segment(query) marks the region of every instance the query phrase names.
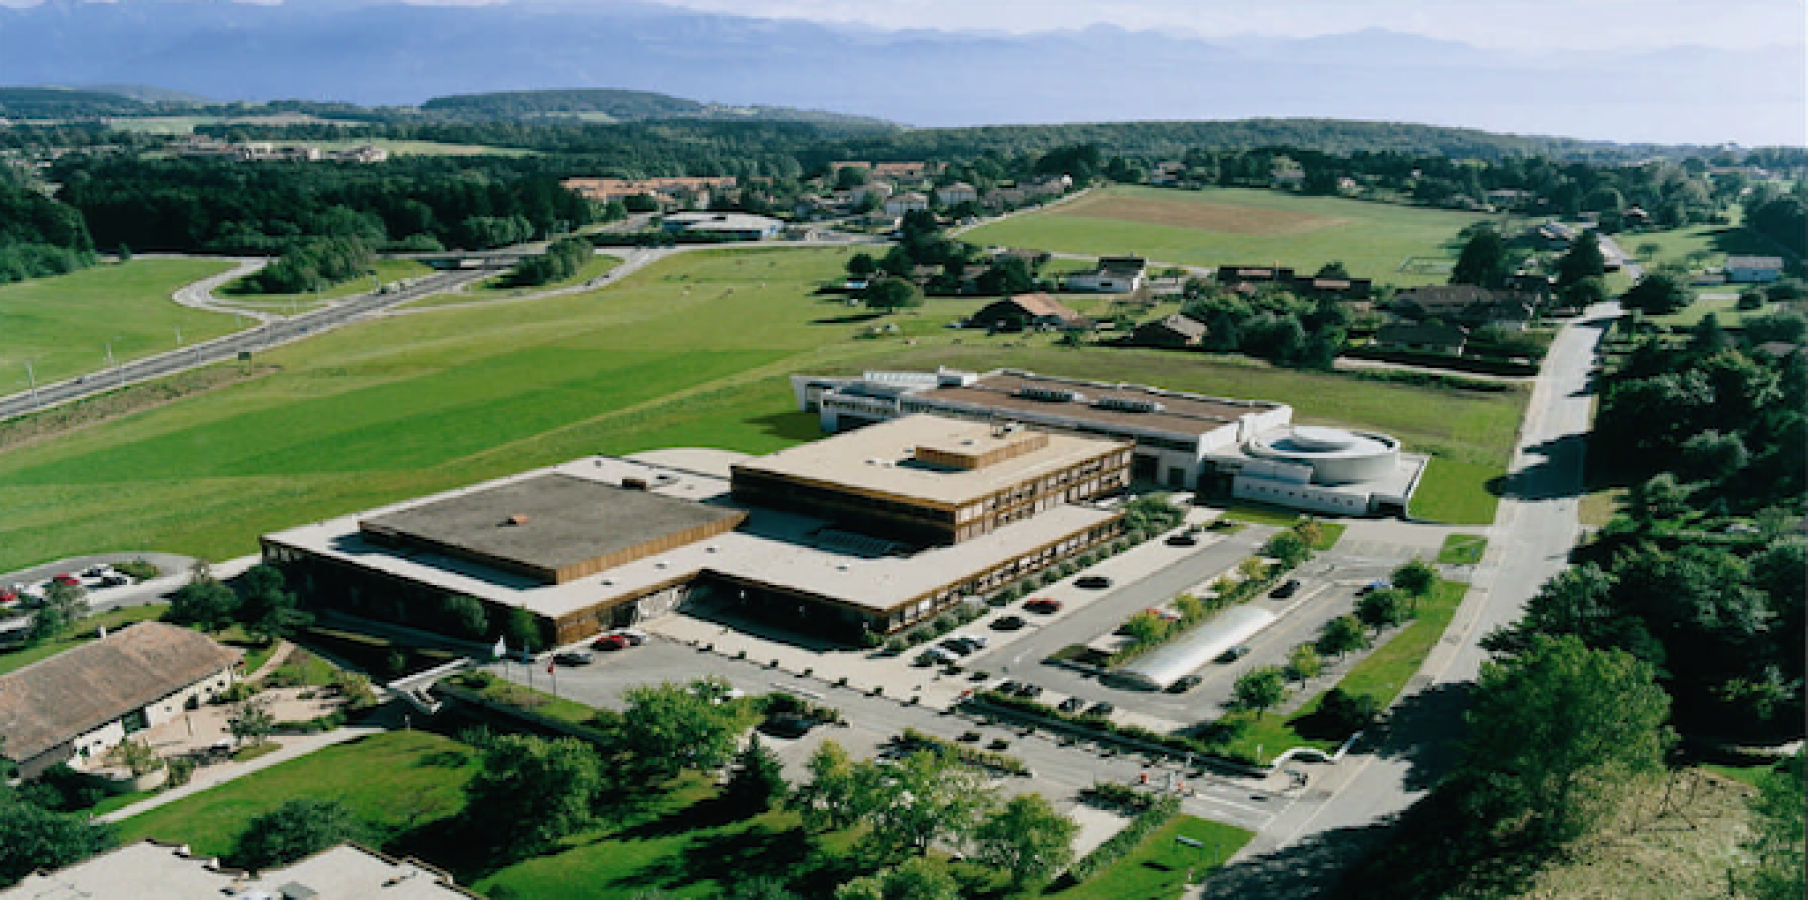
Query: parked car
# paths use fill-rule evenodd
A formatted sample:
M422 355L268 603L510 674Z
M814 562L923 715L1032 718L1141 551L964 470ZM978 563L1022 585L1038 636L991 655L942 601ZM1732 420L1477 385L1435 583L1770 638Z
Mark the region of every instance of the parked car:
M952 638L943 641L931 650L942 650L956 657L963 657L974 653L978 648L963 640L956 638Z
M1357 596L1364 597L1369 595L1379 590L1387 589L1390 586L1388 582L1377 580L1368 583L1358 590Z
M815 720L795 714L784 713L775 715L768 719L760 726L759 730L769 735L790 739L799 738L806 734L817 724Z
M1067 698L1058 705L1058 709L1062 712L1071 714L1076 713L1085 707L1087 701L1082 698L1076 696Z
M950 639L971 645L976 649L980 649L986 647L990 639L983 635L973 634L975 635L962 634Z
M109 567L104 565L95 565L85 570L81 573L82 577L93 578L101 578L107 575L109 571Z
M594 649L610 651L625 649L633 645L629 639L621 634L611 633L598 638L592 645Z
M1022 607L1027 611L1034 613L1047 615L1060 611L1063 606L1061 601L1050 598L1038 597L1025 602Z
M1115 705L1107 701L1099 701L1086 711L1085 715L1091 717L1105 717L1110 715L1115 712Z
M124 586L131 583L129 577L116 573L111 573L102 577L100 581L101 586L108 587Z
M1081 588L1097 590L1111 587L1113 582L1109 577L1098 575L1087 575L1075 580L1075 585Z
M1014 695L1021 698L1028 699L1034 699L1038 697L1044 692L1040 686L1032 684L1022 684Z
M54 576L51 581L55 583L73 587L81 585L80 579L69 573L61 573Z
M1301 585L1299 579L1289 579L1270 593L1270 597L1278 599L1285 599L1290 597L1297 593Z
M1167 692L1175 694L1184 693L1199 685L1202 681L1202 677L1196 674L1188 675L1178 680L1167 688Z
M1006 695L1014 695L1023 685L1016 681L1007 679L999 683L993 690L998 693Z
M579 666L588 665L594 662L594 655L588 651L576 650L557 653L552 657L555 663L565 666Z
M641 645L647 640L648 636L645 632L630 628L616 629L613 633L621 636L629 641L630 645L637 646Z
M1250 653L1250 648L1246 645L1236 645L1227 650L1218 657L1218 661L1226 663L1233 662L1244 657Z
M960 656L941 646L936 646L925 649L917 656L915 661L918 666L926 666L957 661Z
M1188 532L1180 532L1170 536L1164 540L1168 546L1187 547L1195 546L1199 543L1197 537Z
M1026 624L1024 619L1015 615L1006 615L993 620L990 626L993 630L1008 631L1020 630Z

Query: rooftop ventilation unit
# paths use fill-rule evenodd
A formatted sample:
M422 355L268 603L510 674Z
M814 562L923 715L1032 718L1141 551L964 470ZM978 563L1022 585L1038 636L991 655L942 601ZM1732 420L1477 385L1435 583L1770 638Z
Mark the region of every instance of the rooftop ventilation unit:
M1017 389L1016 395L1022 398L1048 402L1079 402L1086 399L1083 395L1074 391L1063 389L1036 387L1031 386Z
M1112 397L1101 397L1092 404L1096 408L1128 412L1143 413L1159 412L1165 409L1164 405L1156 401L1136 398Z

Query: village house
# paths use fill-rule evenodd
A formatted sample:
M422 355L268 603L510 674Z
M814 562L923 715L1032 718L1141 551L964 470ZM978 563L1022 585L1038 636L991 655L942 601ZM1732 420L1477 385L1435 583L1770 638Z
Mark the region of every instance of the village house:
M1376 343L1381 349L1400 350L1450 356L1460 356L1467 340L1467 330L1460 326L1441 322L1401 322L1384 325L1377 332Z
M1146 270L1146 260L1140 257L1101 257L1096 267L1090 271L1070 274L1066 278L1064 283L1067 290L1079 292L1110 293L1131 293L1141 288Z
M148 620L0 676L0 735L6 736L0 752L17 764L20 776L31 779L61 762L75 766L100 757L130 736L181 716L190 705L206 702L231 686L240 655L198 631Z
M1132 334L1130 343L1141 346L1177 348L1194 347L1198 346L1208 331L1204 323L1177 313L1139 325Z
M977 202L978 194L973 185L963 182L956 182L944 187L937 188L935 193L939 203L944 206L952 206L968 202Z
M1783 260L1775 256L1729 256L1724 266L1727 280L1734 283L1764 283L1776 281L1782 276Z
M929 199L927 195L913 191L891 197L884 202L884 210L888 215L901 217L909 212L929 209Z
M1018 294L989 304L968 318L968 327L1008 331L1050 328L1061 329L1080 326L1085 320L1081 315L1046 293Z

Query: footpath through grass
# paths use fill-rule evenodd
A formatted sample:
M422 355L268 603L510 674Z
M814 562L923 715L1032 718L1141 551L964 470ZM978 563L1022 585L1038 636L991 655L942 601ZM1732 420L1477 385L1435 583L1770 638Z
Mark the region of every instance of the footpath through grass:
M1182 814L1152 833L1128 855L1087 882L1047 895L1069 900L1164 900L1180 896L1190 873L1196 882L1203 882L1208 873L1220 867L1254 836L1255 832ZM1199 842L1197 847L1178 841L1183 837Z
M64 276L0 285L0 396L29 389L27 361L39 386L107 368L107 348L109 341L116 363L177 349L177 329L185 346L232 332L236 326L232 316L180 307L170 297L178 288L231 269L232 263L220 260L135 258L124 264L105 263Z

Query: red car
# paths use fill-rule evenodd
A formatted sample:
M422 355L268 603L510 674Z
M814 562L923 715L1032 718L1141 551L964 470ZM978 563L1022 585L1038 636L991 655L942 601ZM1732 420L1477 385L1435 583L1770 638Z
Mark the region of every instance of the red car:
M1033 598L1022 605L1026 611L1042 614L1052 614L1059 611L1062 607L1061 601L1049 598Z
M75 576L68 573L62 573L54 576L52 580L57 583L68 586L81 586L81 581Z
M630 640L625 636L618 634L607 634L595 641L592 646L599 650L620 650L631 646Z

